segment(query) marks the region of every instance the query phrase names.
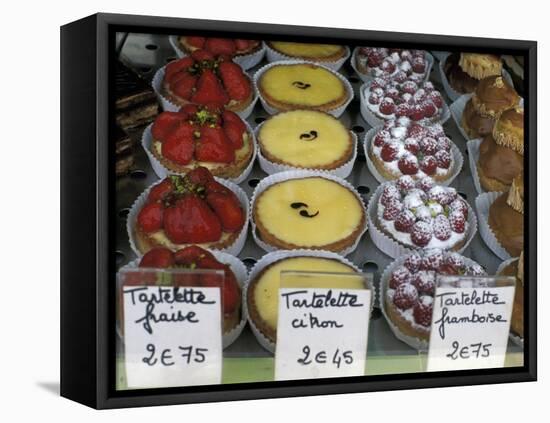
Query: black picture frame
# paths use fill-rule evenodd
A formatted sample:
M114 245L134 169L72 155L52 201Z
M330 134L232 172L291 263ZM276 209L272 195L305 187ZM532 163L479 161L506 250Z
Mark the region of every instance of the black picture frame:
M537 151L537 44L533 41L527 41L298 26L109 14L99 13L61 27L61 395L97 409L326 394L532 381L537 378L537 323L536 319L537 269L537 201L536 197ZM426 373L280 382L264 382L229 385L125 391L115 391L113 355L114 294L112 290L115 265L112 246L114 233L110 206L114 196L111 147L109 142L111 78L113 62L109 45L116 31L124 31L167 34L189 31L212 34L253 38L271 37L352 44L395 46L424 49L480 51L523 55L525 59L525 114L526 118L525 195L528 206L525 216L526 237L525 248L525 297L528 305L525 309L526 336L523 367L469 371Z

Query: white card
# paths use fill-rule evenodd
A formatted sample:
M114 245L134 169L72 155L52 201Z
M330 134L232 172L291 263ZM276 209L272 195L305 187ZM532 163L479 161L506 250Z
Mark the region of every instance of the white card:
M221 299L219 287L126 286L125 286L123 292L124 321L123 319L126 375L128 388L150 388L216 384L221 383L222 365Z
M365 368L371 298L371 291L367 289L293 288L280 288L279 293L279 303L276 350L275 357L275 380L284 380L354 376L364 375Z
M508 286L478 286L469 282L469 286L462 287L446 286L437 286L434 298L432 322L428 355L427 371L460 370L503 367L506 354L515 287L513 284ZM467 277L460 278L455 279L473 280Z

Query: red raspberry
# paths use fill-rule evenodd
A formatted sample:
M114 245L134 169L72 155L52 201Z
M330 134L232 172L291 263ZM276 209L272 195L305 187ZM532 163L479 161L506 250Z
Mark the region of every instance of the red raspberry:
M396 127L396 120L392 119L388 120L385 120L383 124L383 129L389 130L395 127Z
M438 150L438 145L436 139L435 139L431 137L425 137L420 139L419 144L421 149L425 156L426 155L434 155Z
M441 197L440 202L441 205L445 206L449 205L457 198L457 194L456 189L455 189L451 187L447 187L444 191L444 193Z
M428 193L428 198L433 201L438 203L442 205L445 200L446 196L446 188L442 186L436 185L431 188Z
M413 122L409 127L408 132L408 136L411 137L419 139L427 135L427 130L423 125L416 123Z
M426 97L426 93L424 89L422 88L418 89L413 96L414 100L417 104L419 104L425 101Z
M415 252L415 253L410 254L405 260L403 265L412 272L414 273L418 271L419 270L422 259L421 255L420 254Z
M383 218L390 221L394 220L399 214L403 208L403 207L402 203L398 200L391 200L386 203L388 204L384 206Z
M466 271L466 274L474 276L482 276L486 275L486 273L482 266L478 265L480 264L475 263L468 267Z
M450 214L449 215L449 220L451 228L454 232L461 234L465 232L465 228L466 220L464 215L461 211L457 210L452 210Z
M409 191L415 187L415 183L414 179L410 176L408 175L407 175L399 177L396 181L396 186L402 191Z
M373 142L375 146L380 147L387 143L391 140L391 136L389 131L385 130L380 130L374 137Z
M375 94L382 99L385 96L384 91L383 89L379 87L374 87L376 88L371 88L371 93L373 93Z
M400 99L400 93L398 89L393 87L386 90L385 95L390 98L396 102Z
M371 93L368 99L368 102L373 105L379 104L381 100L379 96L375 93L371 92Z
M408 80L401 85L401 90L406 93L408 93L414 95L418 88L417 84L415 82Z
M451 236L452 233L450 224L448 219L445 215L441 214L435 217L433 225L434 236L438 239L442 241L448 240Z
M424 73L426 69L426 62L424 58L420 57L414 57L412 63L412 68L415 73Z
M430 91L428 95L428 99L432 101L432 102L438 109L442 108L443 104L443 99L439 91Z
M419 105L414 105L411 110L410 117L413 121L419 121L423 119L424 119L424 113L421 106Z
M401 284L409 282L409 279L411 275L410 271L404 266L399 266L392 272L389 283L389 287L392 289L396 289Z
M418 299L418 291L411 283L405 283L400 285L395 289L393 297L393 301L394 305L400 309L404 310L413 307L416 303Z
M384 52L380 49L375 49L368 55L367 64L370 68L374 67L378 67L382 62L385 57L385 56Z
M430 327L431 323L433 311L433 297L429 296L421 296L420 298L414 307L413 312L413 316L416 323L425 327Z
M392 115L395 111L395 104L394 100L389 97L385 97L380 103L379 108L380 113L384 114L385 115Z
M403 70L399 70L393 77L394 81L401 83L405 82L407 79L407 74Z
M399 150L399 146L397 142L391 142L384 144L381 150L380 154L382 159L386 162L391 162L397 159L398 154Z
M394 224L395 229L400 232L409 233L411 230L415 222L415 216L412 211L408 209L404 209L399 213L395 219Z
M396 117L407 117L410 115L411 111L411 106L405 102L401 104L400 104L396 107L395 112Z
M437 112L437 107L430 101L426 101L421 104L422 111L423 115L427 118L430 118L434 116Z
M424 247L424 246L428 245L432 238L432 228L428 223L421 221L415 223L412 229L411 234L411 241L416 245L420 247Z
M433 124L428 127L427 128L428 135L432 137L437 139L437 138L445 136L445 133L443 128L441 124L437 123Z
M416 185L417 187L427 193L433 188L435 184L434 180L430 177L427 177L427 176L417 180Z
M417 139L409 137L410 138L405 139L404 143L405 149L409 151L413 154L416 155L420 150L420 145Z
M405 175L415 175L419 171L418 164L418 160L414 155L410 154L405 154L398 160L398 167L401 172Z
M467 220L468 214L468 207L465 201L460 198L457 197L449 206L451 210L459 210L464 216Z
M448 137L444 136L437 138L437 142L438 150L442 150L449 151L451 150L451 141Z
M380 69L384 72L391 75L392 74L395 72L396 68L395 64L394 64L389 60L387 59L383 61L380 66Z
M415 274L411 276L410 281L417 289L421 293L433 295L435 291L435 286L436 272L428 270L420 270Z
M464 267L465 269L465 264L464 257L459 254L455 252L451 252L446 256L445 260L445 264L449 270L450 269L452 273L447 274L456 274L463 273ZM440 273L442 273L441 270L440 268Z
M372 90L376 88L383 88L386 86L387 82L386 78L378 77L374 79L373 80L370 86Z
M420 163L420 169L425 173L428 175L432 175L436 172L437 168L437 161L435 157L434 156L428 155L423 158Z
M410 50L402 50L400 54L401 59L404 61L412 61L413 57L413 56Z
M435 88L432 82L430 81L428 81L424 83L423 87L425 91L429 93L433 91L434 91Z
M435 158L437 162L437 166L443 169L449 169L451 162L451 157L450 153L446 150L440 150L435 153Z
M388 184L384 186L380 200L382 204L382 205L387 206L391 200L400 200L401 196L398 189L394 185L390 184Z
M438 269L444 262L444 256L442 250L436 249L427 250L424 254L420 268L422 270L429 270L434 271Z

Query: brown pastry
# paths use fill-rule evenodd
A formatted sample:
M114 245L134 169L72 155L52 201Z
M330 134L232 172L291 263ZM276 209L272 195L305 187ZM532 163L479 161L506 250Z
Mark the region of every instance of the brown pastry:
M499 145L491 134L485 136L480 146L480 151L479 160L477 164L478 174L482 188L487 191L507 191L510 187L514 178L520 174L523 170L523 156L517 152L510 148Z
M499 274L503 276L514 276L516 279L516 284L512 312L511 325L510 329L512 333L522 338L524 337L524 258L524 252L522 251L518 260L516 260L505 267Z
M489 210L489 217L488 222L497 239L506 251L513 257L519 256L524 247L524 234L523 195L524 191L523 186L523 175L521 174L515 178L510 191L501 195L494 201Z
M467 53L460 53L459 65L463 71L473 78L480 80L487 77L497 75L495 76L500 76L502 72L502 62L499 56L489 54Z
M458 93L465 94L474 92L478 84L479 80L467 74L459 65L460 53L452 53L447 58L443 66L445 74L452 88Z
M504 111L496 121L493 131L493 137L496 143L502 146L510 148L522 155L524 151L524 112L522 108L517 107Z
M134 153L132 140L120 127L116 126L112 138L115 145L115 171L117 176L123 176L129 172L134 163Z

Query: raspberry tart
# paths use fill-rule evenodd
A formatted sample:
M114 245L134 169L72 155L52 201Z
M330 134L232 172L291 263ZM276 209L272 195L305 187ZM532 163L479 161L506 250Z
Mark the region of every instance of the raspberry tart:
M419 249L436 248L459 251L466 243L471 230L468 216L471 211L468 205L458 194L454 188L437 185L431 177L425 177L416 181L406 174L393 182L387 182L381 188L381 192L376 201L376 226L385 234L406 248Z
M354 66L359 75L374 78L378 77L404 79L411 77L418 81L425 80L430 67L430 63L427 52L422 50L392 49L387 48L365 47L358 47L353 54Z
M205 167L199 167L184 175L171 175L152 187L147 193L144 203L133 207L139 207L134 223L130 216L129 229L132 233L135 246L142 254L157 246L163 246L175 251L191 244L198 244L204 248L223 249L229 247L235 242L245 227L246 219L246 211L236 194L224 185L217 181Z
M226 110L188 104L181 108L179 112L163 112L157 118L151 128L151 145L147 146L149 150L160 163L172 173L184 173L197 167L202 166L208 168L213 175L224 178L237 178L248 165L253 157L254 147L253 135L243 120L236 113Z
M406 117L413 121L428 124L446 119L446 105L440 92L436 90L430 81L424 82L413 74L413 76L403 78L382 76L375 78L362 88L361 100L363 107L377 119L388 120ZM366 121L374 121L368 115L364 115Z
M211 37L189 36L180 36L178 39L178 47L187 54L191 54L196 51L200 50L204 50L215 56L224 55L233 58L254 53L260 50L262 46L261 41L257 40L219 38Z
M367 154L369 159L384 180L393 180L404 175L410 175L414 180L429 176L438 182L448 181L453 175L455 164L455 155L460 155L454 143L446 136L442 126L437 123L430 126L424 126L405 118L388 121L383 126L374 131L374 135L371 139L367 139Z
M190 103L202 105L213 105L237 112L243 111L251 104L254 98L254 92L251 80L237 63L233 63L226 55L215 56L206 50L197 50L190 55L169 63L164 70L164 78L162 82L161 94L172 103L178 106L183 106Z
M167 248L163 247L156 247L148 251L140 260L139 267L144 268L167 269L205 269L222 270L224 273L222 301L224 318L223 325L223 332L225 333L235 328L241 320L241 290L240 285L230 265L220 262L213 253L200 247L193 245L178 250L174 252ZM195 284L199 286L218 286L217 280L213 281L209 281L209 275L189 275L183 274L178 276L188 284Z
M382 293L384 301L384 309L386 317L393 326L403 335L427 342L429 341L436 281L436 275L462 275L481 276L487 274L481 265L455 252L450 252L437 249L430 249L422 253L416 252L396 260L384 273L382 277Z

